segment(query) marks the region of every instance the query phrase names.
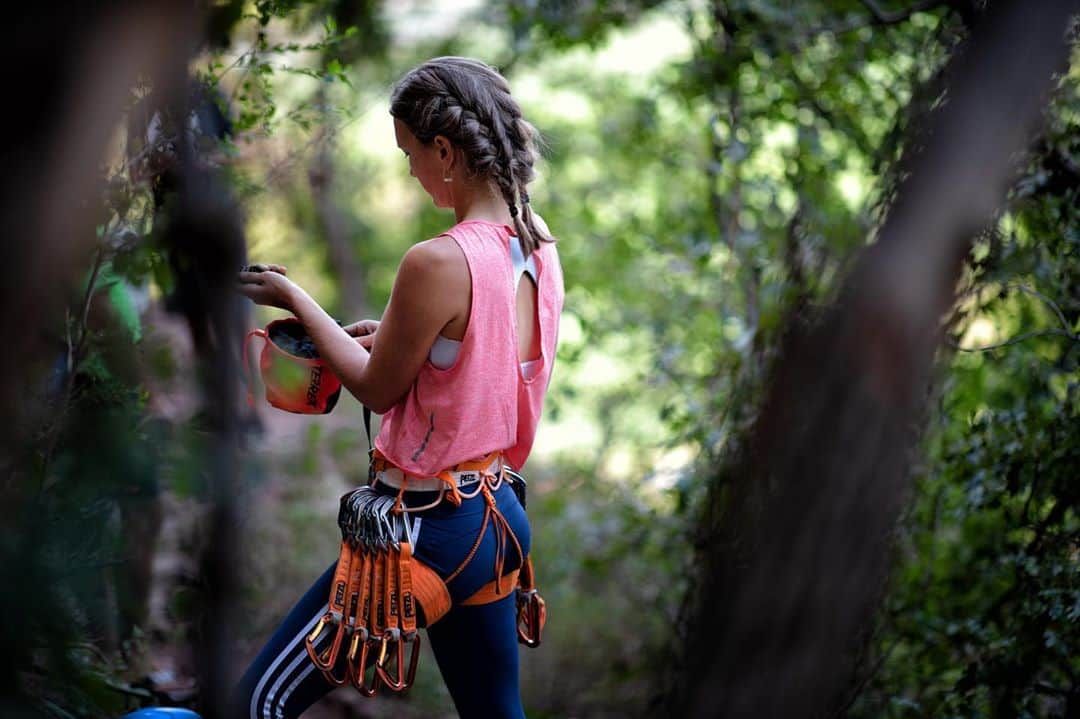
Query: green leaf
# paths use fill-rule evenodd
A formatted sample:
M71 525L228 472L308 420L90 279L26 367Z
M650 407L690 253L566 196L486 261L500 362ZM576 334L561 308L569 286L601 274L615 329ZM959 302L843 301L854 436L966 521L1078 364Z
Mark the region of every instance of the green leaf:
M121 282L116 282L109 287L108 296L111 306L131 337L132 342L137 343L142 339L142 328L140 316L127 286Z

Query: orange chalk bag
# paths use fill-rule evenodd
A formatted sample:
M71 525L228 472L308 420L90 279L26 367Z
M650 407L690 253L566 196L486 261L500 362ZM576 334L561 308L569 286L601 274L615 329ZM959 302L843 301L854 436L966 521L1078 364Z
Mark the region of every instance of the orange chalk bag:
M304 414L327 414L335 407L340 395L343 384L319 356L302 323L294 317L272 321L264 328L251 330L245 338L243 348L243 363L245 374L250 372L248 350L252 337L260 337L266 342L259 356L259 370L265 389L266 400L274 407L288 412ZM249 389L248 398L249 404L254 404L254 393ZM248 385L252 387L252 379L248 373Z

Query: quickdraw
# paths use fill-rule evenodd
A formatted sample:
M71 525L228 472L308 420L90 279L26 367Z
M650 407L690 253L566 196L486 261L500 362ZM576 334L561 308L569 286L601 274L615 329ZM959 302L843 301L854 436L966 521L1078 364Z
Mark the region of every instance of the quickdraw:
M339 518L343 538L326 612L305 640L308 655L329 683L336 685L350 683L366 696L374 696L380 683L395 691L404 691L413 683L422 641L417 630L416 601L412 587L411 545L406 540L405 524L402 514L393 512L394 498L379 494L370 487L362 487L342 497Z
M464 601L465 605L489 603L517 591L517 633L519 642L531 647L539 646L546 617L544 602L536 590L531 558L525 556L523 566L503 577L503 564L510 541L522 557L520 544L495 502L493 493L506 478L524 507L524 478L502 466L498 452L475 462L464 463L438 474L445 484L438 497L456 505L481 493L485 500L485 511L478 537L463 563L444 580L414 556L406 515L430 507L407 507L403 502L408 479L403 481L397 496L382 494L372 486L362 486L341 497L338 519L342 540L337 567L331 585L326 611L304 641L309 657L328 682L336 686L350 683L365 696L375 696L381 685L394 692L403 692L413 685L420 653L419 613L422 608L427 627L436 622L450 610L451 602L447 583L459 574L475 556L489 524L493 526L497 548L494 580ZM468 495L460 493L454 472L480 473L479 487ZM385 465L386 459L372 451L370 478L374 485L377 466ZM370 418L365 410L365 422L370 440Z

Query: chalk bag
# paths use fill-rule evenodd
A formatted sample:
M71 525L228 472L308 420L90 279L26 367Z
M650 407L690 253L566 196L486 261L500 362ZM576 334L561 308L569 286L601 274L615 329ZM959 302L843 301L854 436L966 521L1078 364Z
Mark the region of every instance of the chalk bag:
M248 347L253 336L261 337L265 343L259 358L259 366L268 403L281 410L303 414L328 414L337 403L342 387L341 382L321 358L301 322L294 317L271 321L264 329L252 329L245 338L243 352L244 372L249 373ZM249 389L248 404L254 404L254 394Z

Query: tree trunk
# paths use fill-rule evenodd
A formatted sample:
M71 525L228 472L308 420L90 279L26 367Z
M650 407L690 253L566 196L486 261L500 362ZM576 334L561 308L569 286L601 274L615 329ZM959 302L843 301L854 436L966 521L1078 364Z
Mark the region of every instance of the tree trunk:
M1069 48L1064 38L1076 1L1046 0L1035 13L1025 2L994 2L974 29L968 50L951 62L948 102L930 120L927 147L907 158L908 175L882 228L879 242L864 253L834 304L813 328L794 328L772 372L768 395L745 451L717 481L729 481L720 508L711 507L717 525L705 528L704 578L691 627L682 695L671 715L690 717L814 717L830 711L851 675L850 659L879 601L890 560L890 537L907 494L910 453L919 426L934 352L941 338L940 321L951 305L962 262L977 231L990 222L1012 178L1015 156L1029 145L1056 72L1066 68Z

